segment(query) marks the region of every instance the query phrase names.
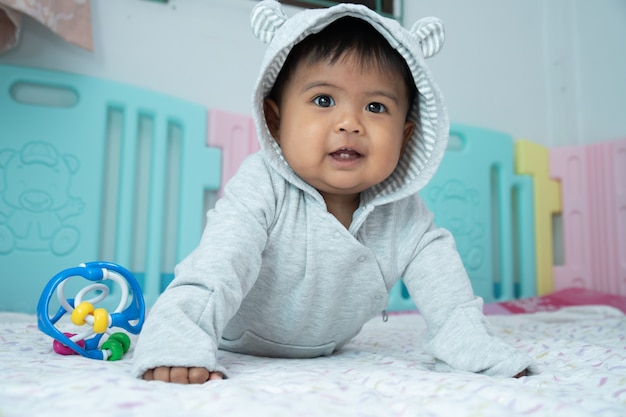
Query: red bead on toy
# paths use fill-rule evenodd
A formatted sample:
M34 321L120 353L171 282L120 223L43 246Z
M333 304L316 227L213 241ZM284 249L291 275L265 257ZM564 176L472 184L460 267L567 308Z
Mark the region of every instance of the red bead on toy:
M53 348L56 353L63 355L74 355L79 354L69 347L63 344L57 340L53 340ZM85 344L84 340L80 340L75 343L84 349ZM63 334L69 338L70 338L76 335L71 333L64 332Z

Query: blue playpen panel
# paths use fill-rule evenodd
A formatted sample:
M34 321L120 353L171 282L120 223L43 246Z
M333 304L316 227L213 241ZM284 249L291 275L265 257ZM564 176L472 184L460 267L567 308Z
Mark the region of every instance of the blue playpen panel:
M426 204L434 214L437 225L446 228L454 235L458 250L469 275L474 291L487 302L500 301L535 295L534 215L533 208L532 181L530 177L514 175L513 140L511 136L495 131L463 125L452 125L449 146L439 169L431 181L420 193ZM389 311L408 310L415 308L401 280L390 292Z
M0 66L0 271L0 310L34 312L41 291L52 276L61 270L86 262L97 260L116 262L130 269L142 284L147 304L153 302L172 276L174 265L197 245L203 226L206 196L220 187L221 157L220 150L206 147L206 111L202 106L161 94L109 81L76 75L15 66Z

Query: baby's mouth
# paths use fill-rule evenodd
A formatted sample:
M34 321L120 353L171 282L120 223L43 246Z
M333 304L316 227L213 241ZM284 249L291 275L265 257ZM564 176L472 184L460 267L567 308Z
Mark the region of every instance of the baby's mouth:
M346 161L355 160L362 157L362 155L358 152L352 149L348 148L342 148L338 150L331 153L330 154L331 157L338 160L342 161Z

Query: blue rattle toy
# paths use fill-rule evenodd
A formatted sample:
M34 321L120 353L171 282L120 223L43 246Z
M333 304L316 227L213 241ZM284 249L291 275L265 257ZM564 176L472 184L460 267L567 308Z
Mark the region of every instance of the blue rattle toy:
M58 272L46 285L38 302L37 311L39 329L54 339L53 346L54 351L62 355L77 354L93 359L114 361L120 359L130 346L130 338L125 332L112 332L112 328L119 327L133 334L139 334L145 318L145 305L140 286L131 272L119 265L108 262L90 262ZM94 307L109 295L109 286L102 282L108 280L115 283L122 289L119 303L113 312L109 313L106 309ZM76 294L75 298L65 298L64 289L68 279L74 277L81 277L93 283L85 287ZM75 326L88 326L86 330L77 334L62 331L54 325L68 312L71 320ZM56 293L60 306L55 315L51 316L49 311L51 298ZM94 298L87 300L82 299L90 292L100 292ZM100 344L105 333L108 337Z

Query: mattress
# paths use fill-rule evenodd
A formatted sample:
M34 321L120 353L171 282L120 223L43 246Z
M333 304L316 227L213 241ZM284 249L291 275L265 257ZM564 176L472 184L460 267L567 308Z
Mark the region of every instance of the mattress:
M427 326L418 312L390 314L387 323L378 317L367 323L359 335L333 356L311 359L276 359L221 352L219 360L229 371L230 379L191 386L143 381L131 376L132 348L122 360L111 362L88 359L80 356L62 356L53 352L51 338L38 330L35 315L0 312L0 416L61 416L86 414L92 416L205 416L212 415L245 416L526 416L572 417L583 416L626 416L626 298L575 291L485 307L493 333L534 357L541 373L518 379L501 379L463 372L434 372L434 359L421 349Z

